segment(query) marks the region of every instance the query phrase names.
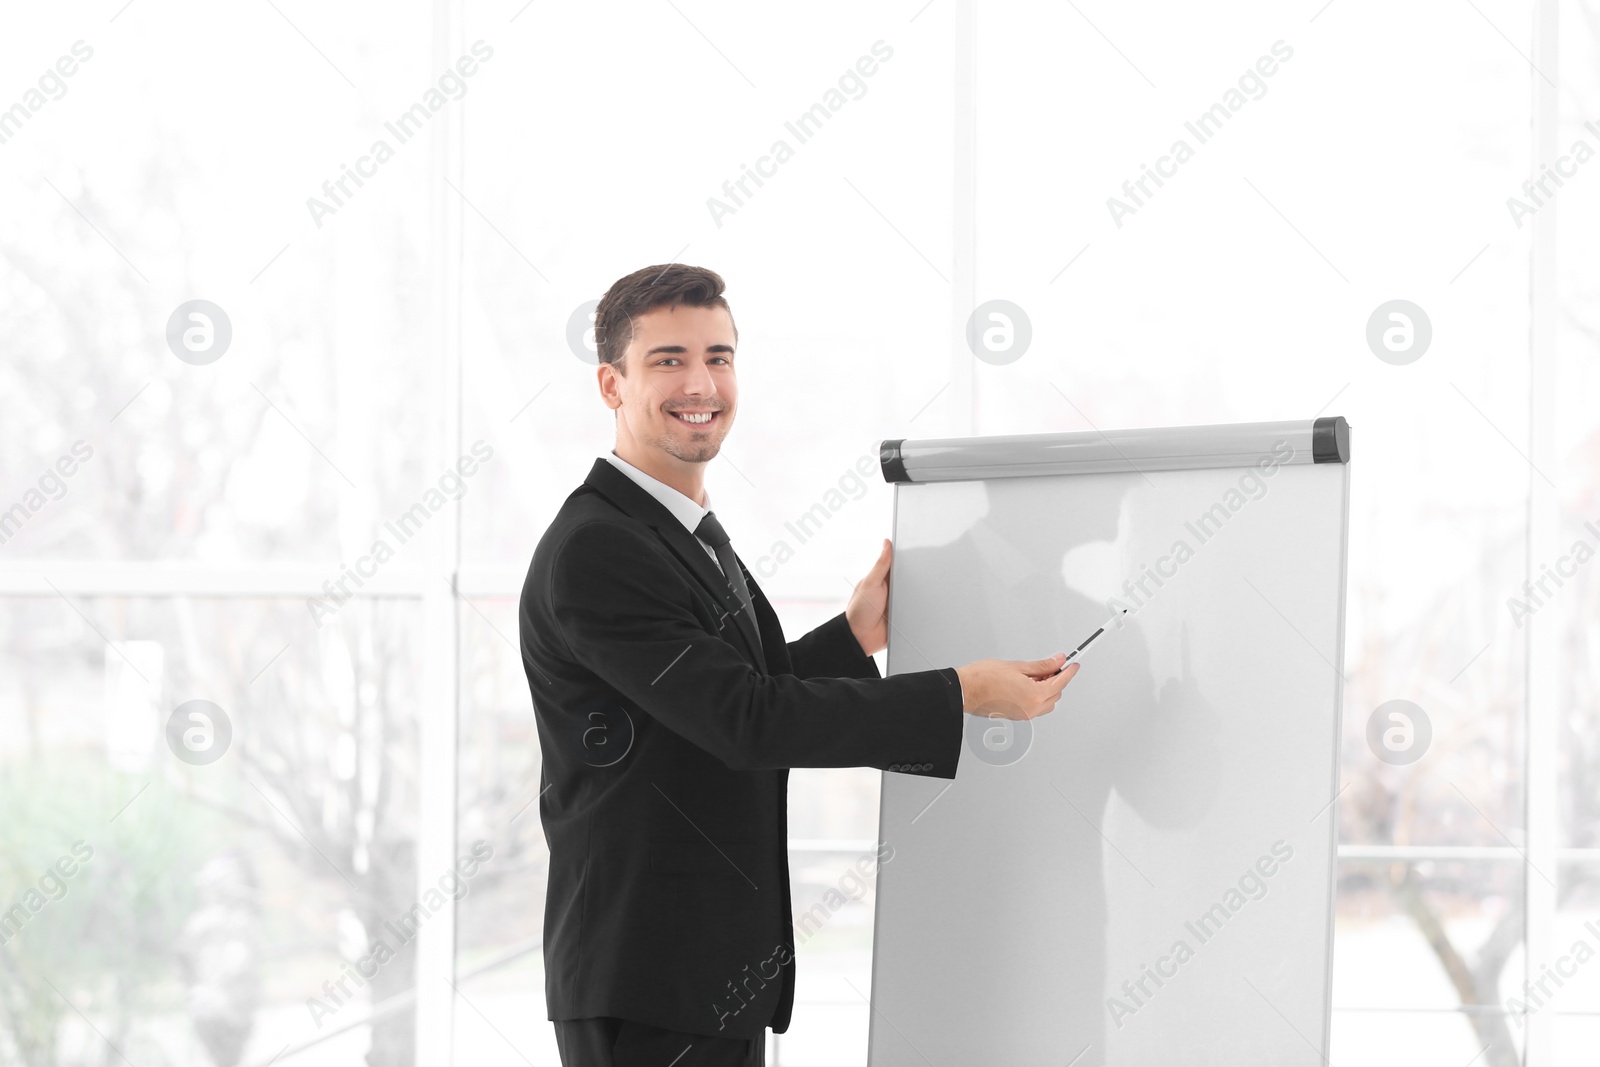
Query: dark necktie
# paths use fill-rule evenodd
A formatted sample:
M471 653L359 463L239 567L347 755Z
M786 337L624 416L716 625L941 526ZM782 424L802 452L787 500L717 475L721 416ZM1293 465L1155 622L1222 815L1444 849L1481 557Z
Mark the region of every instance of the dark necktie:
M694 531L697 536L712 547L724 575L743 608L741 623L760 651L761 645L752 599L731 545L731 539L713 513L709 510Z

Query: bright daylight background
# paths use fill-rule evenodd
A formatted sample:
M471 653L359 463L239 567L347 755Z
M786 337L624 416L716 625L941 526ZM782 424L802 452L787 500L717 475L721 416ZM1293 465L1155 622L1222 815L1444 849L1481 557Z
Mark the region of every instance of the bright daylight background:
M891 490L849 471L881 439L1346 416L1354 445L1333 1062L1515 1065L1533 1033L1532 1067L1591 1063L1600 1041L1600 963L1587 963L1531 1018L1507 1012L1534 955L1553 964L1600 914L1600 570L1587 563L1520 626L1506 603L1600 520L1599 162L1587 162L1520 228L1505 203L1534 172L1535 131L1600 148L1599 15L1595 0L1445 0L1125 5L921 0L769 6L702 0L615 3L102 0L7 7L0 49L0 698L0 910L47 890L0 949L0 1064L50 1065L446 1063L555 1064L539 954L545 869L532 708L516 646L516 596L539 533L613 436L582 333L591 301L633 268L680 259L722 272L741 333L741 417L707 485L747 560L787 541L793 557L759 572L792 638L840 610L888 531ZM783 1067L863 1063L874 901L867 891L801 946L796 1024L770 1050ZM796 910L820 900L875 843L878 771L795 771L791 829ZM1105 204L1281 40L1293 52L1226 126L1118 228ZM308 1006L476 840L493 854L397 957L344 1003ZM313 219L306 202L357 160L478 41L493 54L335 210ZM1435 734L1429 754L1409 767L1380 763L1364 741L1371 710L1398 697L1423 706ZM971 358L959 331L976 302L1011 300L1031 321L1030 349L1003 367ZM1417 363L1391 366L1366 348L1367 316L1396 297L1425 309L1434 339ZM215 363L181 362L165 343L173 309L200 298L226 311L232 343ZM198 699L222 709L232 741L214 764L176 760L162 733L175 708ZM783 125L823 99L877 42L890 53L804 145ZM782 138L795 154L720 221L706 203ZM381 537L397 548L346 604L308 607ZM404 545L384 525L431 498L438 512ZM785 525L821 502L832 518L803 543ZM1537 47L1539 12L1559 17L1559 46ZM1531 238L1558 211L1554 260ZM448 476L479 445L473 474Z

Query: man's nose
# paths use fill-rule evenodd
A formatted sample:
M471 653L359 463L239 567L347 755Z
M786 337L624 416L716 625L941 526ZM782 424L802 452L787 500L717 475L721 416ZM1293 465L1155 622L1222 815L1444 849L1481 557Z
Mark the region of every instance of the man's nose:
M689 371L684 381L685 392L696 396L710 396L715 394L716 390L715 381L708 368L703 364L697 364Z

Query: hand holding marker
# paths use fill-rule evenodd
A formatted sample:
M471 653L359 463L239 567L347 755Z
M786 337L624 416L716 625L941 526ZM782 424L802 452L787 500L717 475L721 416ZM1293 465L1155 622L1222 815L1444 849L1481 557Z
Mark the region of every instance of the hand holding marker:
M1067 654L1062 666L1054 673L1058 674L1070 664L1080 662L1090 645L1106 631L1108 623L1099 627L1073 650ZM1123 609L1122 613L1126 614L1128 609Z
M1040 660L1016 661L985 659L956 668L964 713L992 718L1031 719L1052 711L1064 686L1075 677L1082 657L1090 645L1113 623L1120 625L1120 617L1115 615L1069 653L1057 653ZM1048 666L1062 656L1061 664L1055 668Z

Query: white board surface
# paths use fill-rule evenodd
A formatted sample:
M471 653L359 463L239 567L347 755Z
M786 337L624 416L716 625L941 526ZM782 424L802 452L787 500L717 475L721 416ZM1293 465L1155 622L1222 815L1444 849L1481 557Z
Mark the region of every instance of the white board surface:
M963 664L982 658L1029 659L1069 650L1120 606L1131 610L1098 641L1052 713L1025 724L971 717L956 779L885 773L879 837L891 850L878 878L869 1062L872 1067L1107 1067L1268 1064L1278 1067L1321 1065L1328 1041L1348 463L1281 465L1268 477L1241 467L998 478L896 485L889 674Z

